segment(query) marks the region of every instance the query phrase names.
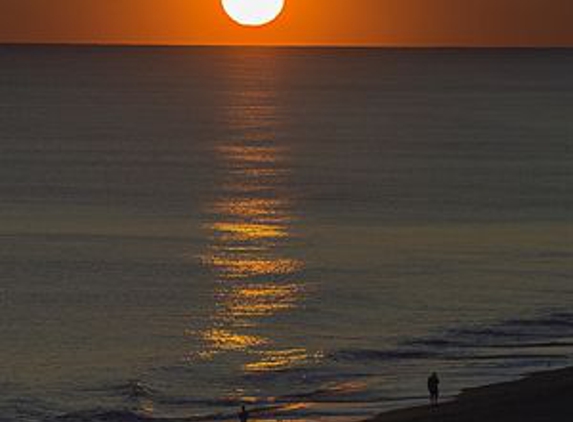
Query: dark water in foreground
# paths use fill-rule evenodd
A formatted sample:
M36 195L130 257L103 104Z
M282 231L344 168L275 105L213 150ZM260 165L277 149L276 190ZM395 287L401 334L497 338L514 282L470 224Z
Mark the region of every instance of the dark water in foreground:
M259 418L296 420L359 419L376 412L425 400L425 378L430 370L439 370L448 396L463 387L511 378L530 370L571 364L573 347L573 50L410 50L22 48L0 46L0 421L86 421L164 418L230 419L242 401L266 410Z

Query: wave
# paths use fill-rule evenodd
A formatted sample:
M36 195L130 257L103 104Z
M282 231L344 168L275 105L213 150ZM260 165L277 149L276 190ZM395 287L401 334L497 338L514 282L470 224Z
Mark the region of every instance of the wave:
M216 414L210 415L187 417L180 418L174 417L159 417L147 415L143 415L137 412L126 410L112 410L97 409L93 410L88 410L69 413L53 417L46 418L43 422L198 422L212 420L210 421L228 419L229 415Z
M384 350L362 349L347 349L335 352L328 355L329 358L335 361L384 361L399 360L426 359L436 357L436 352L432 351L416 350Z
M115 410L91 410L89 411L83 411L66 414L47 419L46 422L140 422L161 421L165 421L165 419L158 419L140 415L134 412L123 410L125 411Z
M136 380L132 380L125 383L114 386L110 389L110 392L115 393L113 394L128 399L135 399L152 398L158 395L159 391L152 388L147 385L142 381Z
M485 355L475 354L464 356L454 356L448 357L444 360L449 360L453 361L458 360L487 361L492 361L501 360L505 361L518 359L537 360L565 359L567 359L570 355L562 354L541 354L530 353L526 354L487 354Z
M508 347L512 348L531 347L549 347L568 346L573 342L566 339L573 336L573 313L563 312L557 312L535 318L521 319L511 319L486 327L481 326L456 328L447 331L439 336L412 340L406 344L413 346L424 346L430 348L463 348Z
M458 360L477 361L522 359L538 360L545 359L564 359L571 358L571 346L573 346L573 312L553 312L536 318L510 319L488 326L461 327L448 330L434 336L417 338L402 342L394 348L382 349L342 349L325 355L334 362L389 362L438 359L451 361ZM486 350L499 350L500 353L487 353Z

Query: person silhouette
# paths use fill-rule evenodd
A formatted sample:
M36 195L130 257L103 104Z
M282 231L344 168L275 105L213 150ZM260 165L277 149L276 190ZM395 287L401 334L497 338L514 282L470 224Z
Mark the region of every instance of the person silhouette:
M434 405L438 405L439 395L439 387L440 381L438 376L436 372L433 372L430 376L427 381L428 390L430 395L430 404L436 406Z
M248 422L249 416L249 414L244 405L241 408L241 410L238 415L239 419L240 422Z

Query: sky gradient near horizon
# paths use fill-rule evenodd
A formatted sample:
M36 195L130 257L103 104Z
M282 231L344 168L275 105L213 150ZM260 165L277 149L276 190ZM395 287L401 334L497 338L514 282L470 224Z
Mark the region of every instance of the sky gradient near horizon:
M222 44L289 45L371 45L394 46L573 46L573 0L287 0L285 11L276 22L261 28L244 28L232 22L224 13L219 0L0 0L0 43L87 43L215 45Z

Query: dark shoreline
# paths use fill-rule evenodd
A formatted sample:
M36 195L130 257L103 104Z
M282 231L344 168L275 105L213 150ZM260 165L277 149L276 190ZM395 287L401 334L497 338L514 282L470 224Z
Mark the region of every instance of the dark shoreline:
M423 406L383 413L367 421L370 422L424 422L428 421L451 422L573 422L573 366L565 369L535 373L527 376L520 380L464 390L454 401L443 403L437 407Z

